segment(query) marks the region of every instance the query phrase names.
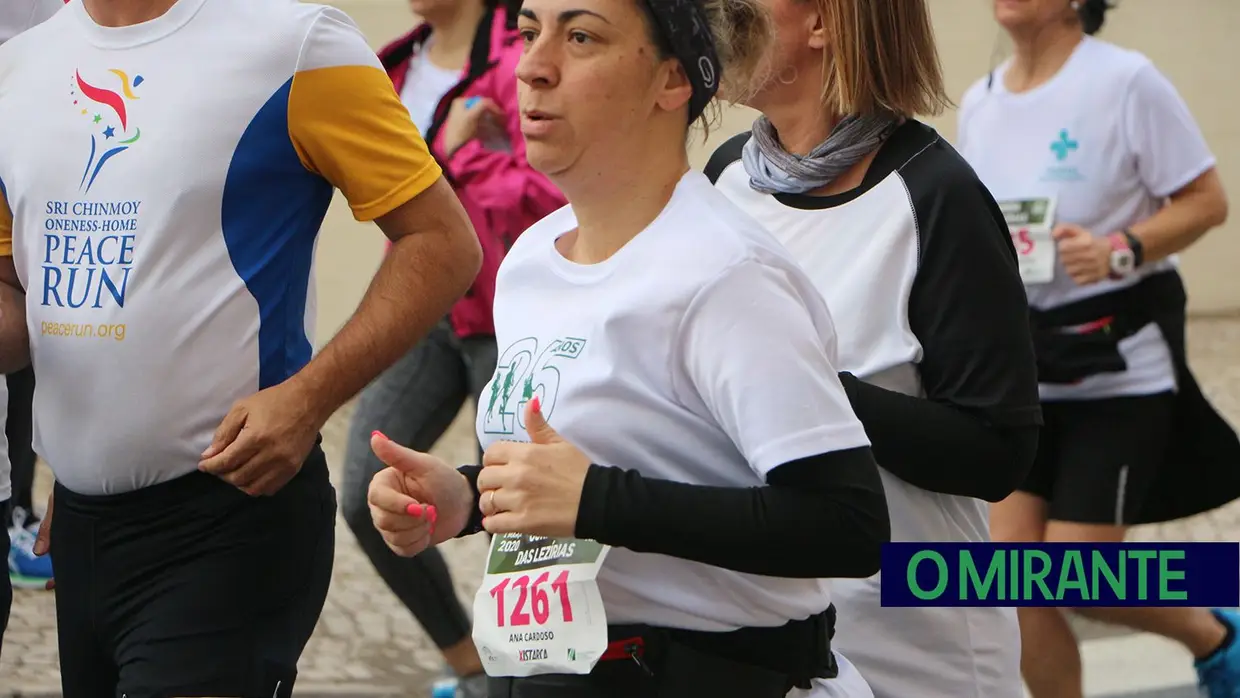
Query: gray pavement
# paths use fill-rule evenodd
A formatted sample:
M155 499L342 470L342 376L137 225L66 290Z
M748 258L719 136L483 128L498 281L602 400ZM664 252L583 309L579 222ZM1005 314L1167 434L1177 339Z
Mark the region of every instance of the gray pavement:
M427 695L429 685L439 674L443 663L430 640L375 574L341 520L337 530L337 553L332 590L315 634L301 660L298 697L335 696L390 698ZM0 697L57 696L58 677L53 594L46 592L18 591L0 665ZM1131 685L1151 663L1129 648L1134 639L1140 649L1142 638L1120 630L1081 624L1091 696L1110 698L1196 698L1184 666L1187 659L1174 654L1167 660L1177 683L1168 684L1161 669L1148 685ZM1192 321L1189 339L1195 370L1206 391L1235 423L1240 423L1240 317ZM1193 519L1134 530L1133 538L1161 540L1240 540L1240 505L1234 505ZM467 604L481 575L482 540L464 540L447 544L444 551L454 571L459 592ZM472 415L466 410L458 418L436 451L450 462L463 462L472 458ZM343 437L351 407L347 407L331 419L324 432L324 444L337 481L342 457ZM1159 658L1169 654L1156 643L1147 649ZM39 485L46 491L46 472Z

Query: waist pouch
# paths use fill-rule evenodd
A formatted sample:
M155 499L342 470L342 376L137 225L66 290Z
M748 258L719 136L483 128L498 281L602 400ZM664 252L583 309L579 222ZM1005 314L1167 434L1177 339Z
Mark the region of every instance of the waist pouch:
M1127 364L1119 349L1119 342L1135 334L1146 326L1178 313L1183 315L1186 296L1178 275L1172 271L1151 275L1133 286L1047 310L1031 310L1031 326L1037 362L1039 382L1051 384L1072 384L1094 375L1127 371Z
M783 698L792 688L810 688L813 678L834 678L839 672L830 645L834 633L835 610L833 606L822 613L778 627L744 628L732 632L718 633L660 628L641 625L609 627L610 645L602 661L633 661L651 676L660 698L678 696L744 696L748 698Z

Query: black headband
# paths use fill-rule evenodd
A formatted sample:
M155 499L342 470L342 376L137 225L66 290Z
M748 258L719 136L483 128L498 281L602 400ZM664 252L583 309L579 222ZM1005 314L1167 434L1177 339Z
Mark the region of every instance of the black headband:
M681 64L692 86L692 94L689 104L689 121L693 122L700 117L718 90L719 60L705 12L698 0L643 0L657 25L656 29Z

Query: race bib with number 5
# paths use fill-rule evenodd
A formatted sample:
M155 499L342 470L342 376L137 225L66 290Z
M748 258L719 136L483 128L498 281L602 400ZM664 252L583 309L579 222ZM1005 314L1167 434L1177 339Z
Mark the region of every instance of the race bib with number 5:
M1025 284L1049 283L1054 278L1056 255L1056 245L1052 236L1055 202L1052 196L1003 201L998 203L1005 217L1018 256L1019 272Z
M607 622L596 578L610 547L590 540L501 533L492 539L485 576L474 602L474 627L472 636L488 676L520 677L541 674L589 674L608 647Z

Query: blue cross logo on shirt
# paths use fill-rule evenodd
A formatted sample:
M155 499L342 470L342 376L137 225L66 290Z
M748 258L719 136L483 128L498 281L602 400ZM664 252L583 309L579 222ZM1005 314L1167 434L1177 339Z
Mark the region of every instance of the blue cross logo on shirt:
M1061 129L1059 133L1059 138L1051 143L1050 148L1055 154L1059 161L1065 160L1070 152L1078 149L1079 145L1077 141L1070 138L1067 129Z

